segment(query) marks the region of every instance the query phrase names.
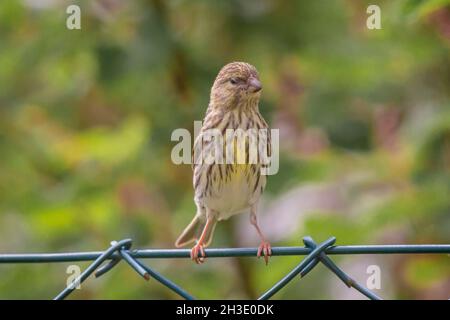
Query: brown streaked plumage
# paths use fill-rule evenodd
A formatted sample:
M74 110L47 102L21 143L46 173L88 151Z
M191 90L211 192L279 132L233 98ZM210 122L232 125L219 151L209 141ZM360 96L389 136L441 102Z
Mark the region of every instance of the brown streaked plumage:
M258 129L268 129L268 125L260 114L258 105L262 88L256 67L244 62L233 62L224 66L217 76L211 89L210 100L201 131L195 142L193 164L193 181L197 211L196 215L174 244L178 247L183 246L195 241L195 245L191 251L191 257L197 264L204 261L204 248L210 244L217 221L226 219L233 215L249 210L251 222L255 227L261 239L261 244L258 250L258 257L263 253L267 265L271 250L270 245L263 235L257 223L257 203L266 186L266 176L261 174L261 168L265 165L260 161L263 156L262 151L258 148L258 162L249 162L249 141ZM233 163L225 162L221 163L199 162L205 154L211 153L215 147L214 140L206 138L210 132L214 132L222 136L224 143L222 151L226 154L226 148L230 146L234 151ZM246 131L248 135L242 150L237 146L236 137L227 135L229 129ZM270 131L265 139L267 150L263 151L270 156ZM244 163L238 162L239 155L245 159Z

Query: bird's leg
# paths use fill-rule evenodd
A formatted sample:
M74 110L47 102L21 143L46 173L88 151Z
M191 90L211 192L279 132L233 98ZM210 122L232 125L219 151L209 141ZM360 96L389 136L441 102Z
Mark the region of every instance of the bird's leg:
M191 258L195 263L200 264L204 262L205 260L204 242L205 238L208 233L210 228L213 226L212 222L212 218L208 216L207 221L204 227L200 237L197 242L195 246L191 249L191 255L190 253ZM200 252L201 256L199 258L199 254Z
M267 266L269 259L269 258L272 254L271 246L262 233L259 227L257 222L256 209L256 205L255 205L251 207L250 217L250 221L251 223L255 228L258 234L261 239L261 243L258 249L257 253L257 257L260 258L262 253L264 254L264 259Z

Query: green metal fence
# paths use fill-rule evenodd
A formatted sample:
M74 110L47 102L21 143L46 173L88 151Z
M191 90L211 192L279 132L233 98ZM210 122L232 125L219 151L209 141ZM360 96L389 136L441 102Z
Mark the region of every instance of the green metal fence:
M94 261L72 283L61 291L54 299L58 300L66 298L80 284L94 273L95 277L99 277L115 267L119 262L123 260L140 275L147 280L152 278L169 288L185 299L196 299L181 287L143 263L141 259L172 258L190 258L190 249L153 249L131 250L132 242L131 238L119 241L113 241L107 250L98 252L50 253L28 254L0 254L0 264L15 263L44 263ZM433 245L372 245L334 246L336 238L332 237L318 245L311 237L303 237L304 247L273 247L272 256L306 256L296 267L264 293L257 299L265 300L270 298L296 277L304 278L319 262L323 264L350 288L354 288L370 299L377 300L381 298L363 286L359 284L335 264L329 256L334 255L363 254L450 254L450 245L437 244ZM208 258L231 257L245 257L256 256L257 248L225 248L223 249L206 249L205 254Z

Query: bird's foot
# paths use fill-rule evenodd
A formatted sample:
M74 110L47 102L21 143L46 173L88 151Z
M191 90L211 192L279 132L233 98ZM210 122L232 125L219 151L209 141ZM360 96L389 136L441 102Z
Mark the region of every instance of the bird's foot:
M190 257L191 255L191 258L195 263L200 264L204 262L206 258L205 257L205 253L203 244L197 243L191 250ZM200 254L201 256L198 255Z
M263 253L264 257L264 259L267 266L268 264L269 258L272 254L272 251L270 243L267 241L262 241L259 247L258 246L257 257L260 258Z

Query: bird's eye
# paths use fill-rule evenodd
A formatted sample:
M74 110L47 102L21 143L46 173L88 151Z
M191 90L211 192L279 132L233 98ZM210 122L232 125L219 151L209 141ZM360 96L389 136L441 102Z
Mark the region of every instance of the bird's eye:
M230 81L231 84L236 85L238 83L238 79L236 78L231 78Z

